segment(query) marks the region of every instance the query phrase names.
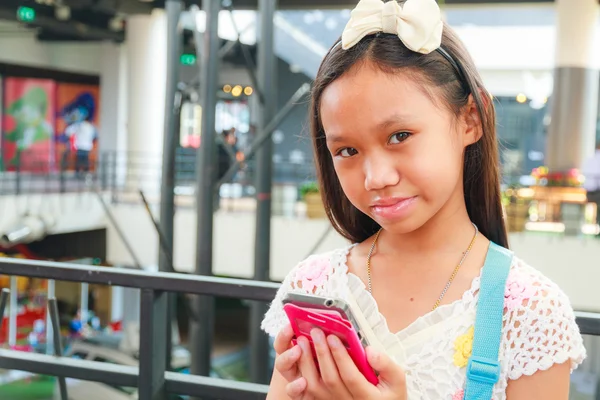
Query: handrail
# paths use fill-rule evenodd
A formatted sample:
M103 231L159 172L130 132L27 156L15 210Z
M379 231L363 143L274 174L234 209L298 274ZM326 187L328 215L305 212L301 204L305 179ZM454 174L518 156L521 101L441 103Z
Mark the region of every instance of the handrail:
M21 370L34 373L101 382L121 386L138 387L141 398L162 398L166 393L227 400L248 399L264 399L269 387L263 385L189 375L166 371L165 358L165 346L156 345L166 340L166 292L174 292L268 301L273 299L280 284L249 280L124 269L105 267L80 266L67 263L14 259L0 259L0 270L1 274L77 282L83 282L137 288L141 289L140 340L139 368L75 359L7 350L0 350L0 368ZM585 312L576 312L576 318L582 334L600 336L600 314Z
M121 366L98 362L7 350L0 350L0 368L21 370L41 374L107 383L111 385L137 387L140 399L163 398L168 394L174 394L228 400L249 399L264 399L269 387L263 385L204 377L166 371L166 346L160 346L167 339L167 292L173 292L267 301L273 299L280 284L269 282L261 282L249 280L158 272L149 272L138 270L107 267L81 266L68 263L0 258L0 274L25 277L120 286L141 289L140 318L140 340L139 367Z
M3 258L0 262L0 272L5 275L26 276L24 277L107 285L145 289L159 291L239 298L250 300L270 301L274 298L276 292L280 285L276 283L221 277L192 275L178 273L150 272L139 270L104 267L74 265L69 263Z

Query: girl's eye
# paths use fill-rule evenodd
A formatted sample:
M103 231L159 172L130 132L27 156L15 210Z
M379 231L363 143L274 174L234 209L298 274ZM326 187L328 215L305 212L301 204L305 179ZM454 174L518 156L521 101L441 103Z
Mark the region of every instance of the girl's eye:
M411 134L407 132L399 132L394 134L390 137L389 142L391 144L395 144L403 142L411 136Z
M344 148L340 150L339 150L336 155L338 155L344 158L350 157L356 154L357 154L357 150L353 148Z

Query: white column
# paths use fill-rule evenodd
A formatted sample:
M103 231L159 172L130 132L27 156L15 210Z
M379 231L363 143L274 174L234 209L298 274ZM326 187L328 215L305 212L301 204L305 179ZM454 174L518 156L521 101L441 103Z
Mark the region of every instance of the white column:
M150 15L136 15L128 18L126 39L128 70L127 84L128 106L127 137L128 167L130 179L130 183L144 189L159 192L160 186L161 158L163 139L165 99L165 91L167 44L167 32L166 15L164 10L155 9Z
M99 148L101 152L112 151L126 152L127 146L127 126L128 98L127 94L128 90L127 71L127 49L126 45L110 43L104 43L101 49L102 55L102 60L100 85L101 93L101 109L99 133Z
M110 187L122 185L125 181L126 175L127 129L128 100L127 59L127 46L122 44L107 43L102 44L101 51L102 55L101 62L101 108L99 132L99 150L102 157L100 167L105 169L101 172L108 174L104 177L106 184Z
M597 46L596 40L597 26L600 15L600 3L596 0L556 0L557 26L557 42L556 61L557 67L579 67L583 68L598 67Z
M548 131L546 163L551 170L559 172L574 168L580 168L582 163L594 153L598 106L598 98L599 76L598 72L600 56L597 50L600 46L598 42L597 26L600 15L600 5L597 0L556 0L557 17L556 64L551 110L551 124Z

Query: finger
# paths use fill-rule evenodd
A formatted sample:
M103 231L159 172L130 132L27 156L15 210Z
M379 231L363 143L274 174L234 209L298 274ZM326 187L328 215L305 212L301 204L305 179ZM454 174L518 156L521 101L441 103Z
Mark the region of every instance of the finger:
M319 397L324 395L322 386L320 380L320 375L316 367L315 361L314 361L310 344L307 338L303 337L298 337L298 343L303 351L299 361L298 366L300 375L306 379L307 383L307 392L314 396Z
M355 397L368 397L374 386L370 384L358 369L339 338L334 335L330 335L327 339L329 345L331 349L332 355L338 369L341 378L348 391Z
M330 390L334 394L343 398L348 398L350 394L346 389L343 383L339 372L332 355L324 333L319 329L314 328L311 332L319 367L321 378L323 382Z
M294 336L294 332L290 324L288 324L282 329L276 337L273 346L277 354L281 354L287 350L291 347L291 342Z
M289 382L293 381L299 376L297 364L301 356L302 352L299 346L295 346L290 349L277 356L275 360L275 369Z
M405 391L406 385L405 374L399 365L390 358L387 354L379 352L370 346L366 348L367 354L367 359L372 368L379 373L379 379L385 382L393 388L404 389Z
M287 396L294 400L298 400L302 399L304 394L307 387L307 383L305 378L301 377L291 382L286 385L286 392Z

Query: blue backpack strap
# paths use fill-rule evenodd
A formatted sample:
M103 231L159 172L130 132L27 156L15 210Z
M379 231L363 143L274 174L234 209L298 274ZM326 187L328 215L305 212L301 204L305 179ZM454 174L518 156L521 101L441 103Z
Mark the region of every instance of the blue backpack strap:
M467 379L464 400L491 400L493 393L493 389L500 376L500 365L498 360L500 344L502 335L505 287L512 260L512 252L491 242L482 272L476 315L472 353L466 372Z

